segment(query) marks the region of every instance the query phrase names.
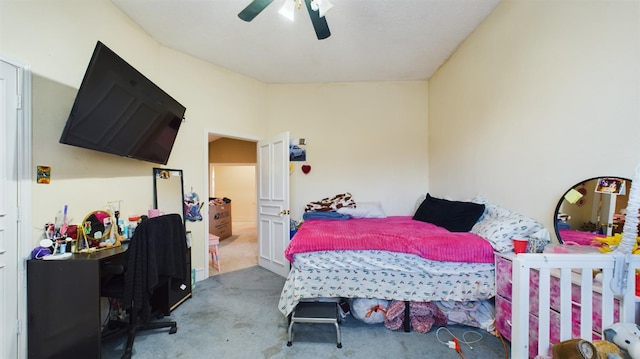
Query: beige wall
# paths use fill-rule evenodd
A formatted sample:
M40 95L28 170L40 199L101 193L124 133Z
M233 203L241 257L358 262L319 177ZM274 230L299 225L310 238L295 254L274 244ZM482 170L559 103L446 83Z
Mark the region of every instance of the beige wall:
M232 222L242 222L251 221L255 222L257 219L256 196L256 165L214 165L214 174L212 181L215 190L212 197L225 198L231 199L232 218Z
M221 138L209 143L209 163L216 163L220 164L225 163L257 163L257 155L256 142L227 138Z
M291 218L300 219L306 203L345 192L351 192L356 201L381 201L386 212L391 215L411 215L418 195L428 190L427 121L427 82L388 82L384 83L348 83L292 85L271 85L268 89L269 134L275 134L289 130L291 138L306 138L307 162L312 169L306 176L301 170L302 162L293 162L295 167L290 179L291 207Z
M480 27L430 80L429 93L429 155L430 189L436 194L467 198L479 192L497 203L538 218L553 232L553 211L564 191L581 180L598 176L611 175L631 178L640 159L640 26L640 1L509 1L502 2Z
M153 202L151 163L122 158L60 144L58 141L97 39L103 42L184 105L188 109L167 167L183 170L185 190L192 189L204 198L208 191L208 143L206 133L209 128L256 137L266 132L266 125L261 116L266 106L266 85L158 45L125 16L109 0L12 1L0 0L0 51L30 65L33 73L33 173L36 165L52 166L51 185L33 185L33 203L32 216L34 227L31 237L35 246L41 233L40 225L53 220L56 214L65 204L69 204L69 214L77 224L90 210L105 208L108 201L122 200L122 215L146 212ZM187 222L187 229L192 231L193 245L193 267L206 274L204 247L207 233L204 222Z

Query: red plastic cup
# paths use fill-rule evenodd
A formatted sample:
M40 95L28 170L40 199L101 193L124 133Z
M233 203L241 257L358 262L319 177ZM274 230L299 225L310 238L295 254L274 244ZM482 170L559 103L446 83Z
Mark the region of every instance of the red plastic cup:
M527 248L528 240L524 239L513 239L514 252L517 254L520 253L525 253Z

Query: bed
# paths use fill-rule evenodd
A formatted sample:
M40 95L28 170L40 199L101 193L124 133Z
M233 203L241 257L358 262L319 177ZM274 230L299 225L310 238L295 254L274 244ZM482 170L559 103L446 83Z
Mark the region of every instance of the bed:
M413 220L408 215L378 219L352 219L344 221L313 220L305 222L294 237L286 251L286 255L293 265L282 292L279 307L286 316L291 312L300 299L322 297L363 298L410 301L468 301L492 298L495 291L495 275L493 261L493 250L490 244L480 237L468 232L456 235L432 224ZM457 254L469 261L449 261ZM457 246L443 245L444 242L459 243Z
M495 295L495 277L494 250L512 251L511 237L527 235L544 229L539 223L491 204L482 197L476 197L471 203L483 205L481 212L471 223L467 231L453 231L433 223L414 219L419 212L420 207L414 216L393 216L378 218L353 218L346 220L328 220L318 219L306 220L298 230L284 253L293 265L283 288L279 303L279 311L288 316L300 301L315 298L370 298L414 302L470 303L488 300ZM451 212L438 207L439 213L445 213L448 221L465 221ZM462 323L490 329L491 323Z

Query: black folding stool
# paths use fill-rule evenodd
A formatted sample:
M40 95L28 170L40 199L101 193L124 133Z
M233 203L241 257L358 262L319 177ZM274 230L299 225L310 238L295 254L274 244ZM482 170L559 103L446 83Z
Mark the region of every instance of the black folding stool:
M313 302L300 302L296 307L292 313L288 329L288 339L287 346L292 346L292 331L294 323L309 323L330 324L334 324L337 332L337 348L342 348L340 327L338 322L339 314L338 302L321 302L315 301Z

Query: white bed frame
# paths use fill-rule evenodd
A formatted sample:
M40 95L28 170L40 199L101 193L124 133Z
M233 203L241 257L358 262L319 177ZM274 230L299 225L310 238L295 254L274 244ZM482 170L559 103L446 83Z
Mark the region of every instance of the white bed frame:
M511 358L527 358L529 354L529 277L530 269L539 270L539 312L538 346L537 350L538 358L549 358L551 345L549 341L550 324L550 281L551 273L559 273L560 297L560 341L572 339L571 300L572 272L581 273L579 284L581 288L580 337L592 340L592 313L593 309L601 311L603 331L614 323L614 297L620 300L620 322L637 323L638 304L640 304L640 297L635 297L635 270L640 268L640 255L621 255L595 253L583 254L518 254L513 260L513 272L512 331ZM602 308L593 308L592 295L594 287L592 277L593 269L601 269L603 273L602 286ZM626 289L620 294L615 294L611 288L612 284L620 283L626 278ZM622 273L621 279L614 277L617 273Z

